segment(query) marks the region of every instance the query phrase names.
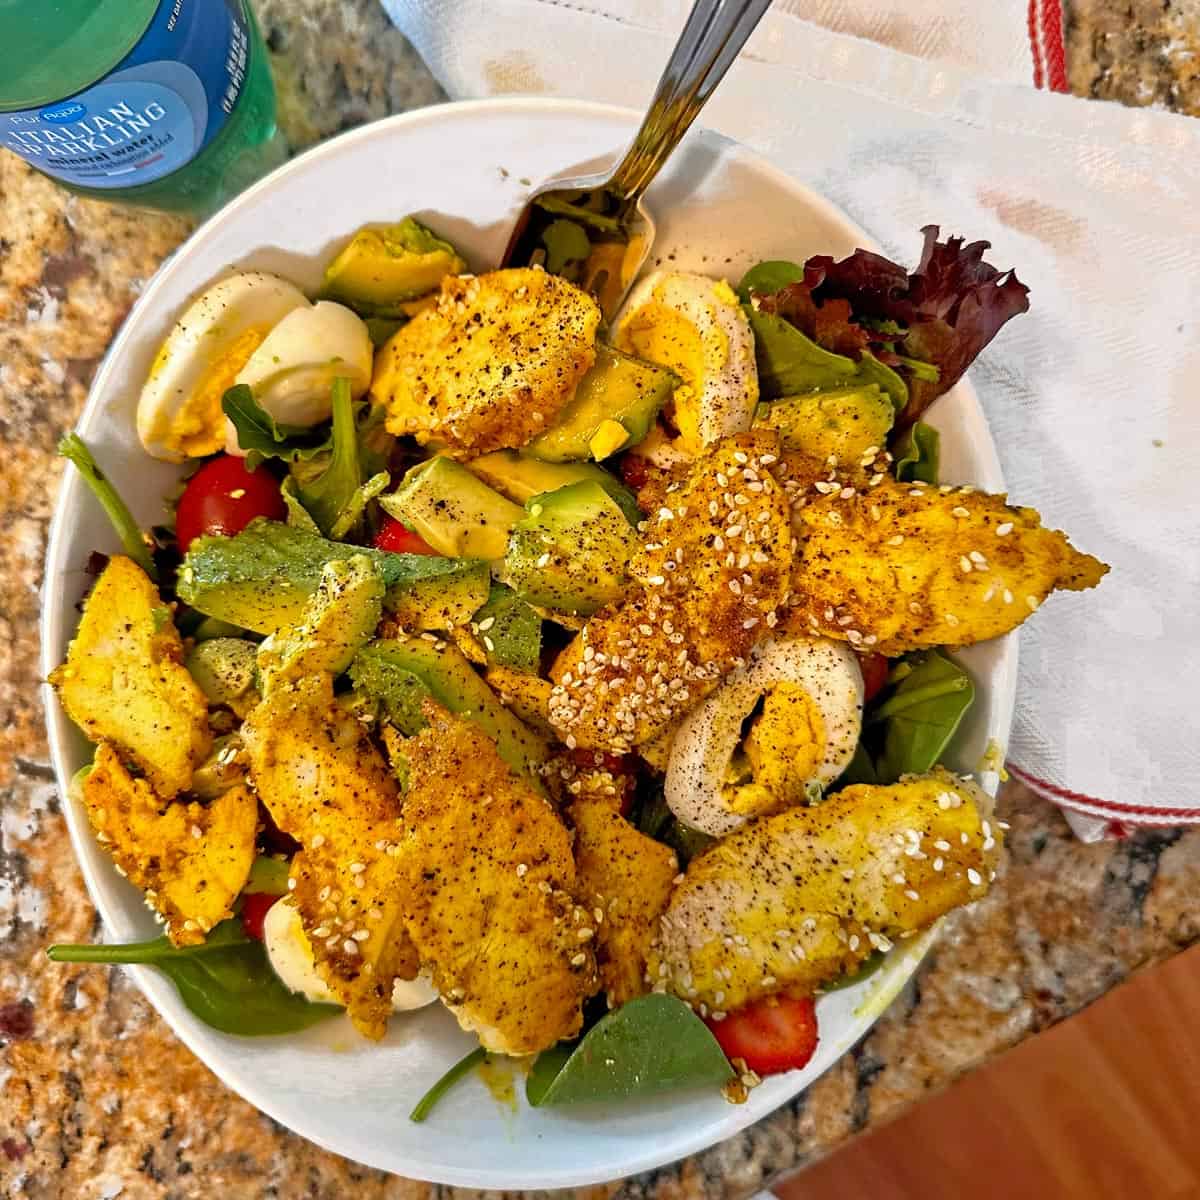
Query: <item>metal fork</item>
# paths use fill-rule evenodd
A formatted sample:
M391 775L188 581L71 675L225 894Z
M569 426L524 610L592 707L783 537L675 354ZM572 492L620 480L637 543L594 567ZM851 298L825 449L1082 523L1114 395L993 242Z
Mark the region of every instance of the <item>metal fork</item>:
M501 263L503 267L550 263L595 295L607 321L612 319L650 252L656 230L642 196L716 88L772 0L697 0L679 37L641 125L616 167L609 173L555 180L532 193L517 219ZM564 254L545 239L546 230L558 220L579 226L587 238L587 255L556 262ZM582 246L578 234L571 233L573 247Z

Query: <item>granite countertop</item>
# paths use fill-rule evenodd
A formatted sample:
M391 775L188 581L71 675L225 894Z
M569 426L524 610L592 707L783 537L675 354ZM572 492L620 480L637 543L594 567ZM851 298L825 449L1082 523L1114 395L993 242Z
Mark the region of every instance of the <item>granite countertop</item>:
M97 363L140 288L190 228L183 219L126 212L70 197L5 152L0 155L0 530L0 1195L41 1198L338 1197L352 1194L364 1200L466 1195L388 1176L353 1164L296 1137L231 1094L173 1036L121 971L54 966L41 953L47 942L90 940L101 933L71 850L47 752L37 686L38 583L61 464L52 448L75 420ZM1011 783L1001 793L999 814L1012 823L1008 861L992 894L969 912L956 913L917 977L863 1042L804 1095L749 1130L693 1159L631 1181L575 1193L582 1197L740 1197L779 1172L804 1162L1090 1002L1136 970L1172 955L1200 937L1200 831L1146 831L1122 842L1085 846L1074 840L1058 811ZM374 0L255 0L275 66L282 130L299 147L366 120L437 100L442 93ZM1077 0L1069 6L1068 52L1071 87L1079 94L1200 113L1192 0Z

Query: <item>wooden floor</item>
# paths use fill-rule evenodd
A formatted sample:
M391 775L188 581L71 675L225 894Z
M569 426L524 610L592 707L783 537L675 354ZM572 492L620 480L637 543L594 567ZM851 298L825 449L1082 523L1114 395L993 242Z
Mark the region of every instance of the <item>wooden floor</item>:
M1141 974L1074 1018L1031 1040L895 1122L869 1134L774 1189L783 1200L1200 1200L1200 950L1199 946L1163 966Z

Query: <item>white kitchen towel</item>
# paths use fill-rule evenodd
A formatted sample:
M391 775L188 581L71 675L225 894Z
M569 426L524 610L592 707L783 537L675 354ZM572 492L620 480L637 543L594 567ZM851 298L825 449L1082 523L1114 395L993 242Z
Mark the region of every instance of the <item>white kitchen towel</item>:
M1032 312L1009 323L970 371L991 423L1012 495L1114 567L1097 591L1056 596L1022 632L1019 703L1007 757L1016 775L1066 808L1082 837L1097 837L1126 825L1200 821L1200 519L1200 121L1046 93L1064 85L1056 4L966 0L856 0L846 7L816 0L783 0L771 11L703 113L703 122L753 147L836 202L903 264L916 262L922 224L994 243L988 259L1000 267L1014 266L1031 291ZM454 98L516 92L582 97L641 107L647 101L690 4L683 0L383 0L392 15ZM896 42L942 56L937 62L838 30L888 35ZM1021 82L1023 52L1033 75L1039 63L1044 92Z

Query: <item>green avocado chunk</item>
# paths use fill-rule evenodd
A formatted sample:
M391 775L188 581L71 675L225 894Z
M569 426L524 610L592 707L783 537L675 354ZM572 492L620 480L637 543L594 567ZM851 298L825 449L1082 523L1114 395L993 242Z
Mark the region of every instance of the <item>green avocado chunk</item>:
M385 588L378 565L363 553L344 560L335 559L325 564L317 590L305 607L302 621L295 626L278 629L258 647L257 660L264 691L275 682L323 672L336 676L346 670L357 652L374 634L382 615Z
M779 430L784 447L824 461L832 455L842 464L857 462L869 448L883 448L896 412L890 399L876 383L863 386L791 396L759 405L754 425Z
M642 518L634 493L612 474L595 463L583 462L547 462L513 450L499 450L470 461L465 465L490 486L521 506L535 496L554 491L573 483L591 481L601 486L623 511L632 525Z
M672 371L626 355L602 343L597 343L595 363L579 383L574 396L562 412L554 426L544 431L525 448L526 453L549 462L600 459L639 443L645 438L659 411L680 381ZM620 440L617 426L624 430L626 436Z
M222 636L197 642L185 660L185 667L211 703L233 707L250 693L255 684L257 647L253 642L235 637Z
M411 315L402 304L425 295L437 287L445 276L459 273L465 269L465 262L452 245L409 216L395 224L362 227L326 269L321 294L377 317Z
M526 603L569 614L587 616L621 595L628 581L628 563L638 547L637 535L618 505L593 481L582 481L536 497L527 502L525 515L513 527L503 565L503 578Z
M420 731L427 723L420 705L429 697L455 714L477 723L496 742L501 757L518 772L531 775L549 757L546 743L507 709L455 645L429 638L403 636L373 641L358 652L349 668L352 682L357 692L382 704L390 721L408 737Z
M309 598L317 591L326 563L364 554L378 566L386 591L384 606L402 622L423 629L445 628L467 622L489 596L490 574L487 562L475 559L451 559L419 554L397 554L331 541L309 531L258 518L234 537L208 536L194 540L177 573L177 594L182 601L204 614L265 635L302 621Z
M521 509L496 492L465 467L450 458L437 456L408 470L398 490L379 500L384 510L416 533L436 551L447 556L497 559L503 557L510 528L521 516Z

